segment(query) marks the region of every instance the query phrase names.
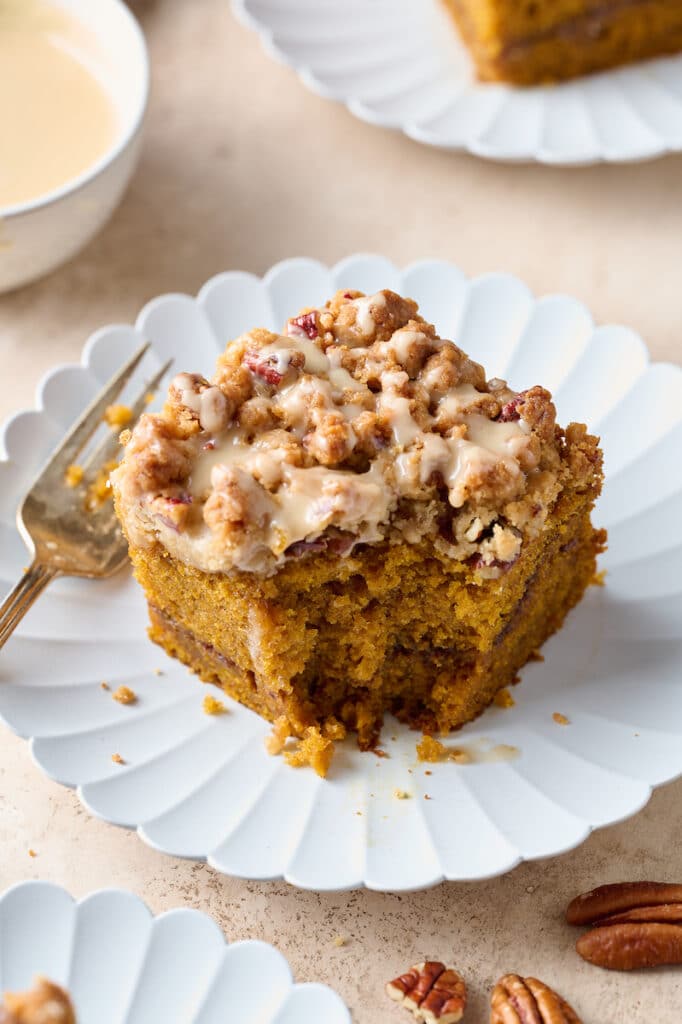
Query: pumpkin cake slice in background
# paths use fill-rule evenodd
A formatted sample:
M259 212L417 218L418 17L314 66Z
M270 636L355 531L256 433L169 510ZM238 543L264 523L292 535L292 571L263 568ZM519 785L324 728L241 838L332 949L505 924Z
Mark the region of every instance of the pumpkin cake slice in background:
M385 712L427 733L447 732L478 716L565 617L593 579L606 534L591 525L590 512L602 485L602 459L597 440L579 423L560 430L549 393L537 385L517 394L500 379L487 380L483 369L420 317L415 302L387 290L370 296L348 291L289 320L282 335L258 328L229 343L211 380L186 372L174 377L162 413L144 415L133 431L123 434L126 455L112 477L117 511L128 539L135 573L148 598L152 639L199 674L277 725L279 737L305 736L311 749L355 731L362 749L376 745Z
M668 0L538 0L529 4L517 0L444 0L474 58L478 77L485 81L505 81L516 84L529 85L562 80L648 58L679 52L682 48L682 3Z

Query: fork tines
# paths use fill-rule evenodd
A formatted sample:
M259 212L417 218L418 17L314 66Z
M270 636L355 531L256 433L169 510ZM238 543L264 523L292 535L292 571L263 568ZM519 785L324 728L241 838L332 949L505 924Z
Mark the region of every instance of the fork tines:
M131 427L138 420L148 403L148 395L156 391L163 378L171 367L173 360L169 359L151 379L147 380L135 399L131 400L130 410L131 414L129 423ZM117 433L108 431L105 437L86 460L83 466L85 473L89 474L103 464L108 462L115 457L119 447L119 439Z
M48 464L51 469L62 468L64 472L76 461L78 456L101 424L107 409L120 394L149 350L149 343L145 343L121 368L107 383L86 408L59 446L51 455ZM138 418L146 403L146 393L155 390L172 364L170 359L144 386L132 405L133 417ZM101 457L102 450L108 446L108 437L87 462L90 467Z

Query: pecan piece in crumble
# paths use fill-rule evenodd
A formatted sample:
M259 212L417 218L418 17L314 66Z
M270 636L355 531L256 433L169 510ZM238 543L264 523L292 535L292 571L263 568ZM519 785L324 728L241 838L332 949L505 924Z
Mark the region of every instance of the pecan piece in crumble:
M258 353L251 352L247 352L244 361L246 366L255 374L272 386L278 386L282 381L284 374L278 370L273 357L261 358Z
M319 336L319 332L317 324L317 314L315 310L302 314L289 320L287 327L287 334L290 336L304 336L312 340Z

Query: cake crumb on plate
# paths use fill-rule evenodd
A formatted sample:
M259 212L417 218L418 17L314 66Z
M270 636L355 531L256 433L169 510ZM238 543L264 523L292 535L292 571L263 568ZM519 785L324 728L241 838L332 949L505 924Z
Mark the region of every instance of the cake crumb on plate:
M121 686L112 694L112 698L119 703L125 705L130 705L136 703L138 698L135 692L127 686Z
M129 425L133 415L131 408L122 404L112 404L106 408L104 415L104 419L108 426L114 429L122 429Z
M285 716L280 716L273 724L272 731L265 739L265 746L268 753L274 757L282 753L286 745L287 740L291 737L291 733L288 720Z
M82 482L84 475L84 470L82 466L76 464L72 464L67 468L64 479L67 486L73 488L77 487Z
M334 742L324 737L318 727L313 726L306 729L303 738L299 740L296 747L292 750L284 750L284 756L286 763L295 768L309 765L322 778L326 777L334 754Z
M112 493L110 481L110 474L118 465L117 460L111 460L103 465L88 488L85 500L85 506L87 511L94 512L108 500L112 499Z
M110 756L113 763L120 765L125 765L126 763L122 756L118 753L115 753Z
M499 708L506 709L515 706L516 703L511 693L508 688L503 688L494 696L493 703Z
M473 760L471 754L461 748L449 748L440 741L432 737L424 735L416 747L419 762L436 763L451 760L459 764L464 764L469 763Z
M552 716L554 722L562 726L566 726L570 724L570 719L565 715L559 712L554 712Z
M224 714L227 710L224 703L211 695L204 696L202 707L205 714L212 716L216 716Z
M417 754L419 762L437 763L446 759L447 755L447 749L443 743L436 739L428 735L424 735L416 747Z

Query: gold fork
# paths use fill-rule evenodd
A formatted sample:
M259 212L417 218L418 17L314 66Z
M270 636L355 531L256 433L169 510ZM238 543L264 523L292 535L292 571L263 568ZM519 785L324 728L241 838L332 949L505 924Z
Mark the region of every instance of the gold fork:
M119 441L116 432L109 432L83 464L83 481L74 487L67 484L67 473L103 421L107 408L122 391L149 349L145 343L112 378L92 401L48 460L17 512L17 526L32 555L32 563L0 608L0 649L50 580L63 575L104 579L119 570L127 562L127 545L117 522L111 501L104 501L94 507L86 507L87 490L97 476L116 455ZM145 385L131 405L131 426L147 405L147 394L156 390L171 364L171 359Z

